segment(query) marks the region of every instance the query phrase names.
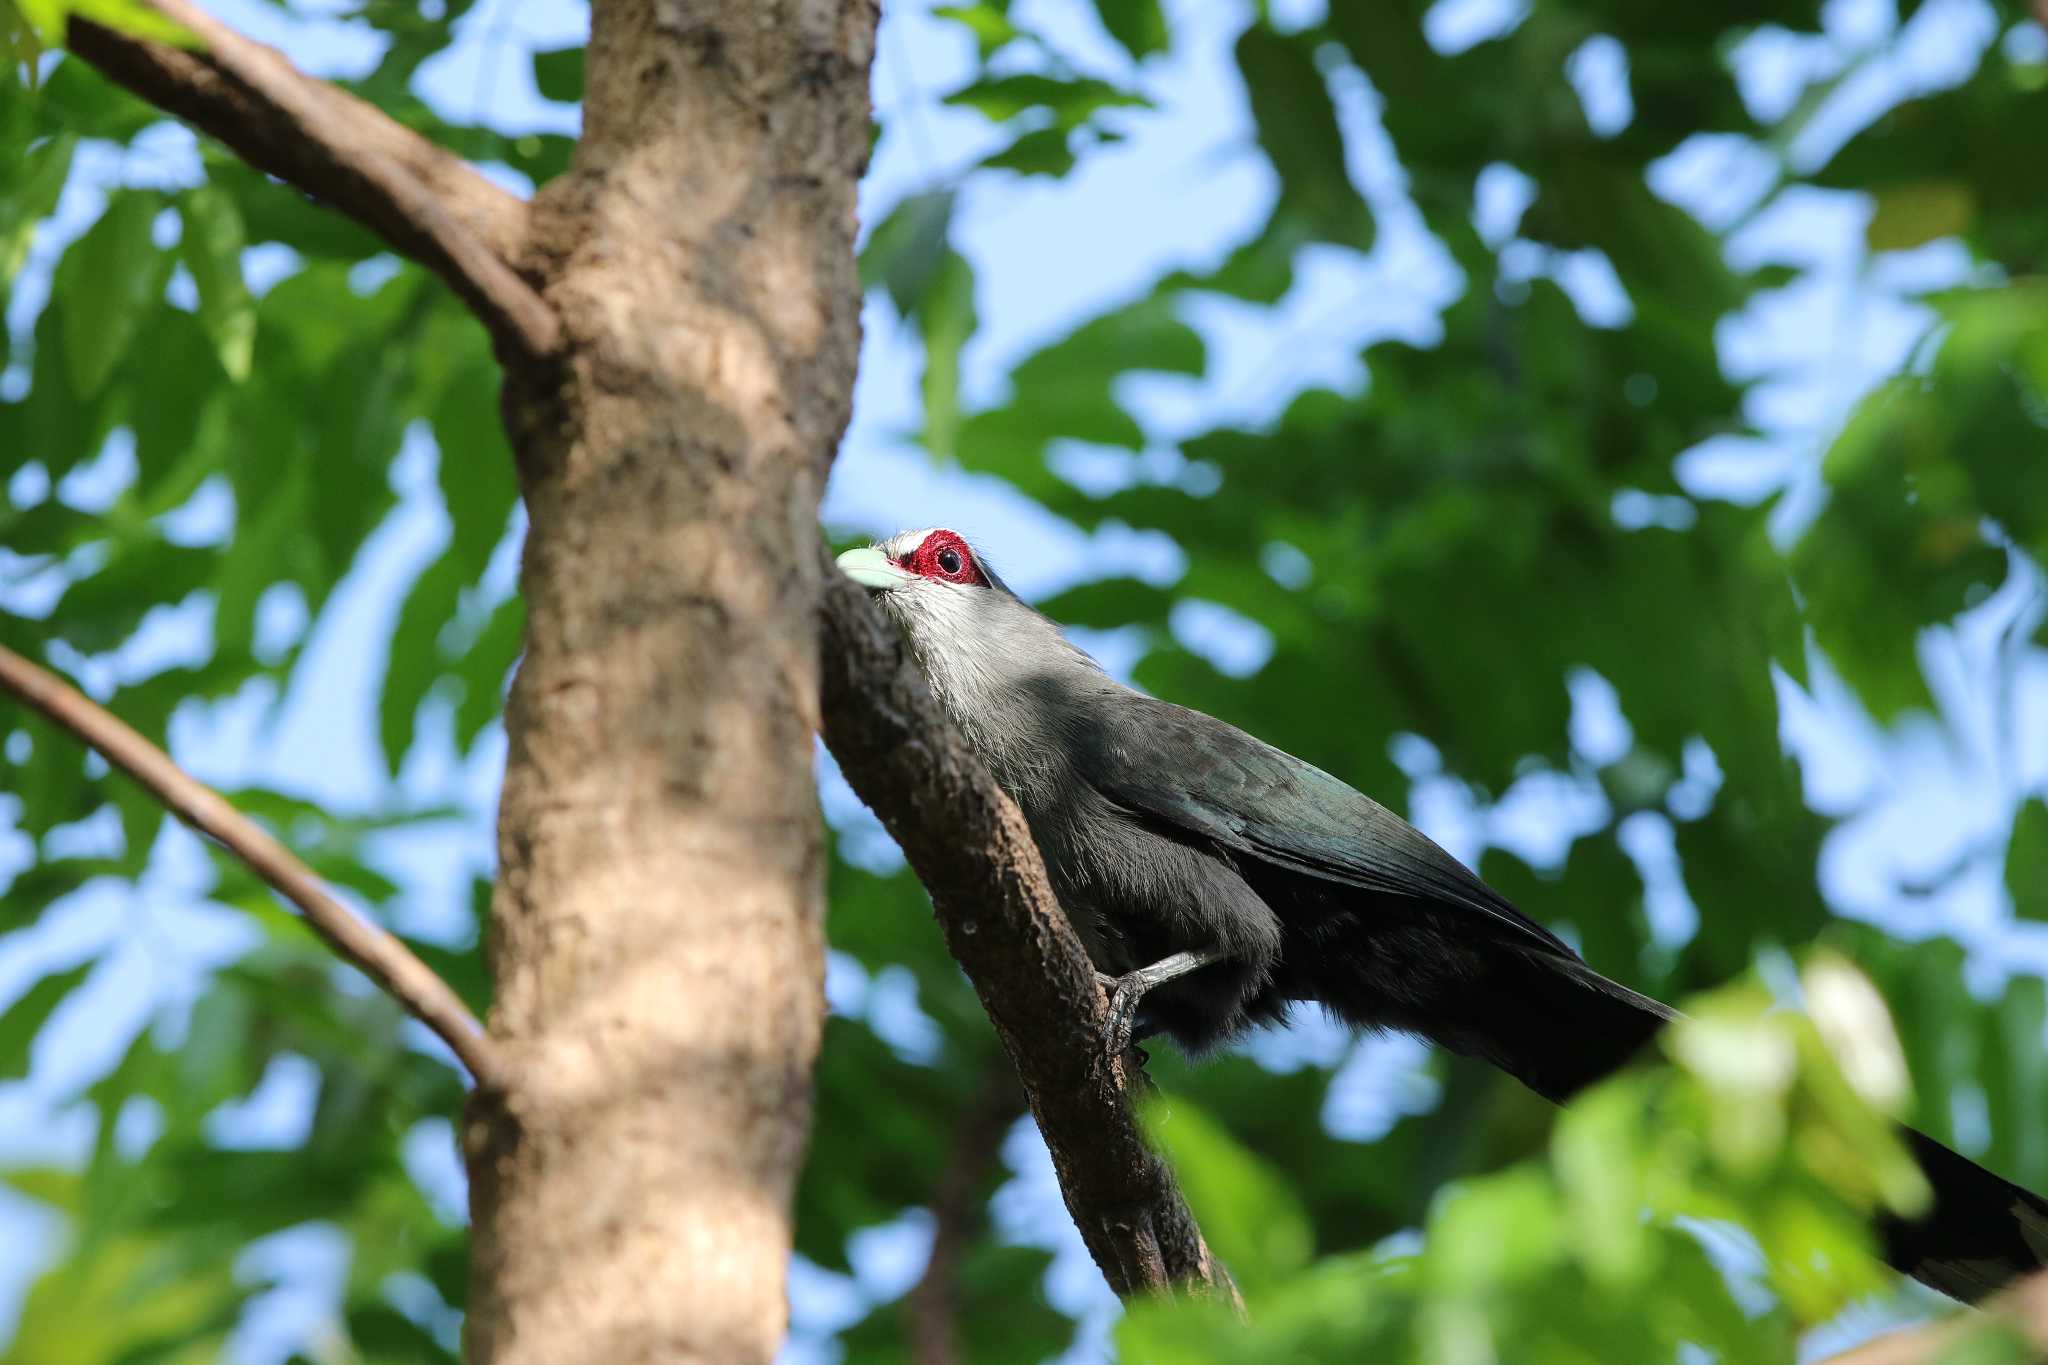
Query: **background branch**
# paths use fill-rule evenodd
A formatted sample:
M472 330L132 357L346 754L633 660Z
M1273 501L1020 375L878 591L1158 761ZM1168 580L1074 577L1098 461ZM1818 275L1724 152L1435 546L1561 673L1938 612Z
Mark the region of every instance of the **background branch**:
M561 324L548 304L511 266L524 250L526 209L522 201L486 180L463 160L436 146L364 101L300 71L275 49L250 40L184 0L153 0L157 9L198 36L206 46L197 52L131 36L74 16L68 26L68 47L116 82L227 145L261 169L324 201L375 232L399 252L432 270L457 292L491 331L502 359L538 359L554 354L561 345Z
M1089 960L1049 886L1044 865L1019 810L952 730L892 628L827 558L823 566L823 728L826 741L854 790L878 814L928 891L950 951L966 971L1015 1066L1053 1160L1065 1202L1096 1262L1119 1296L1185 1284L1237 1296L1228 1274L1210 1253L1167 1165L1142 1139L1129 1103L1133 1072L1103 1054L1107 1004Z
M1983 1314L1964 1313L1938 1321L1882 1335L1846 1352L1826 1359L1821 1365L1930 1365L1947 1357L1948 1351L1983 1323ZM2015 1326L2032 1349L2034 1359L2048 1361L2048 1271L2029 1276L1981 1306L1988 1315L2004 1318Z
M1014 1074L997 1063L991 1065L978 1095L955 1127L947 1160L934 1187L929 1206L935 1229L925 1272L905 1297L910 1356L914 1365L958 1365L964 1358L959 1342L959 1267L985 1215L984 1183L998 1164L1003 1136L1026 1106Z
M447 984L388 932L356 915L328 893L316 875L288 849L214 791L182 770L165 752L120 719L38 665L0 645L0 684L100 753L113 766L129 774L183 822L224 846L301 913L314 931L445 1042L482 1086L499 1087L504 1078L501 1064L479 1024Z

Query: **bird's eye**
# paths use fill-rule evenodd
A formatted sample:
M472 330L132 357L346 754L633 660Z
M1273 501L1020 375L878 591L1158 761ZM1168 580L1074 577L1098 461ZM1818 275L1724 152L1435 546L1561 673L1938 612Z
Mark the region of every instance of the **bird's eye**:
M962 566L961 555L954 549L948 547L939 550L936 559L941 571L949 575L960 573Z

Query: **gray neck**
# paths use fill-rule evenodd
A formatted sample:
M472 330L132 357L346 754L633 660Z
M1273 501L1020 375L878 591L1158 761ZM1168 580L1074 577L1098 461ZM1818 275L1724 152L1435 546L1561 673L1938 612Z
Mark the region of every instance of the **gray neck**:
M1000 783L1028 812L1070 779L1071 731L1090 702L1121 689L1091 658L1068 642L1057 624L1006 592L982 589L893 595L907 600L889 603L935 696Z

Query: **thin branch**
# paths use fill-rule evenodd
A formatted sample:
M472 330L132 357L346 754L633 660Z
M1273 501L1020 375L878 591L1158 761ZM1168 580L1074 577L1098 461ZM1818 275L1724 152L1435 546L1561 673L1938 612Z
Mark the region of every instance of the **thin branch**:
M1929 1365L1946 1358L1949 1350L1984 1323L1986 1316L2002 1318L2018 1330L2037 1360L2048 1360L2048 1271L2031 1275L1981 1305L1983 1312L1962 1313L1938 1321L1881 1335L1847 1352L1826 1359L1821 1365Z
M354 914L327 892L317 876L290 851L214 791L182 770L165 752L120 719L38 665L0 645L0 683L132 777L183 822L227 848L282 897L297 906L312 929L446 1043L482 1086L496 1088L504 1082L504 1068L477 1021L446 983L390 933Z
M282 54L237 33L185 0L152 0L157 9L201 38L205 48L195 51L141 39L74 16L68 25L68 47L116 82L233 148L251 164L330 204L443 278L485 323L506 361L547 359L562 347L562 325L548 303L511 267L525 245L526 209L520 200L484 179L475 169L360 99L297 70Z
M1183 1285L1237 1299L1229 1276L1207 1247L1167 1165L1143 1140L1128 1103L1136 1069L1103 1054L1108 1008L1088 957L1058 904L1022 814L954 732L890 628L857 587L822 557L823 736L855 791L877 812L929 892L948 947L970 978L1023 1082L1030 1107L1050 1150L1068 1210L1111 1287L1122 1295Z
M990 1068L985 1084L955 1128L949 1156L933 1190L929 1206L935 1229L925 1272L905 1297L910 1356L914 1365L958 1365L964 1358L959 1344L957 1291L960 1264L983 1218L982 1186L996 1164L1003 1134L1026 1107L1014 1075L998 1065Z

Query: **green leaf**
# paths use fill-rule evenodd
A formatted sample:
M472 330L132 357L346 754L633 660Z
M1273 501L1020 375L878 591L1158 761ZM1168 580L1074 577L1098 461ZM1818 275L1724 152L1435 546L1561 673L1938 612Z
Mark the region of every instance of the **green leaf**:
M164 284L169 268L168 259L152 242L152 225L161 206L156 195L137 191L115 192L100 219L68 250L58 272L57 303L66 317L65 339L71 375L80 393L88 398L98 392L121 359Z
M2048 460L2030 455L2048 441L2048 287L2037 279L1993 291L1970 291L1940 301L1949 329L1936 356L1928 396L1942 423L1921 437L1968 479L1965 488L1934 488L1949 495L1958 507L1979 509L2038 560L2048 553ZM1932 468L1919 476L1922 484L1949 471ZM1919 456L1923 467L1935 463L1931 452Z
M519 495L512 454L505 435L499 401L502 378L495 365L482 361L462 368L450 380L433 409L432 420L439 448L437 475L443 501L453 526L450 553L469 570L472 580L482 574L494 550L506 534L509 518Z
M1908 708L1933 709L1915 651L1918 631L1950 621L1981 593L1992 591L2006 577L2006 557L1984 536L1983 511L1950 442L1950 418L1938 393L1902 379L1881 388L1859 406L1823 462L1832 497L1798 544L1792 562L1814 634L1847 681L1877 717L1889 721Z
M44 856L0 886L0 934L11 933L40 922L43 913L55 903L96 878L126 876L131 870L125 859L106 857L54 858ZM26 830L36 828L25 816L21 823Z
M863 288L881 287L887 292L899 315L907 320L918 315L949 251L948 240L955 197L950 191L911 195L898 202L870 234L859 259Z
M54 68L41 94L40 110L50 129L84 138L99 138L127 144L144 129L162 121L164 113L108 79L84 61L61 62Z
M140 0L66 0L62 7L72 13L133 37L194 49L204 46L197 36L167 15ZM60 23L57 36L48 40L55 47L62 43L62 31ZM50 8L50 0L35 0L40 7Z
M491 1001L491 984L480 939L466 947L454 949L408 937L404 940L411 951L443 980L479 1018L486 1017Z
M1147 100L1137 94L1096 78L1063 78L1031 73L983 77L945 97L945 104L974 109L998 124L1035 110L1049 115L1057 128L1070 129L1077 127L1105 109L1149 106Z
M196 284L199 297L198 317L215 347L225 372L237 383L247 379L256 335L256 308L242 276L241 254L247 242L240 212L233 198L216 188L203 187L185 192L178 201L184 225L179 251Z
M22 829L36 836L59 824L82 818L102 804L84 778L84 754L74 736L38 715L26 715L9 728L28 735L32 745L28 761L15 769L8 790L23 804L18 818Z
M39 221L53 211L66 181L79 140L76 134L65 132L27 149L19 162L0 173L0 282L13 281L25 260Z
M984 0L978 4L935 7L932 11L934 17L950 20L963 26L975 36L980 56L983 61L1009 43L1023 35L1007 15L1007 0L1002 3L994 3Z
M2006 853L2004 879L2017 915L2023 919L2048 922L2048 802L2037 796L2022 802L2015 815Z
M1975 215L1976 201L1970 185L1964 181L1937 181L1893 186L1877 193L1875 210L1866 228L1866 241L1871 251L1907 250L1934 240L1966 231Z
M397 343L402 331L381 337L375 330L363 329L360 340L326 366L318 379L318 391L339 419L317 426L312 433L319 494L312 504L311 528L328 573L339 578L368 534L396 501L389 479L389 466L399 449L409 414L402 397L408 378Z
M311 478L303 465L296 464L280 472L285 476L258 504L240 506L232 539L219 560L215 586L215 634L219 648L236 656L247 656L253 646L257 605L264 592L287 576L314 496Z
M562 103L580 103L583 97L585 48L580 46L533 52L532 69L537 88L543 98Z
M58 479L101 447L119 410L106 393L85 394L74 381L70 358L70 310L60 302L70 257L68 253L57 280L59 302L44 308L36 323L29 393L19 402L0 403L0 460L11 470L30 460L40 463L51 480ZM26 552L49 551L77 544L76 527L58 499L51 498L28 515L40 513L45 540L25 539L17 528L9 527L8 547Z
M1431 1273L1442 1290L1461 1293L1483 1292L1535 1278L1563 1259L1565 1226L1555 1190L1536 1169L1525 1167L1462 1183L1447 1193L1433 1211L1425 1232Z
M1175 1302L1162 1298L1141 1300L1129 1307L1116 1327L1118 1358L1133 1361L1201 1362L1205 1365L1217 1365L1221 1362L1250 1362L1259 1358L1256 1343L1240 1344L1236 1337L1243 1327L1224 1306L1200 1298Z
M1178 316L1176 300L1169 294L1153 294L1101 315L1019 363L1012 373L1012 399L1002 407L975 413L963 420L955 444L960 459L972 467L998 473L1042 499L1068 488L1046 473L1042 458L1047 445L1059 438L1138 451L1146 444L1145 432L1117 399L1115 387L1124 374L1139 371L1200 376L1207 356L1201 336Z
M427 1258L427 1277L447 1304L458 1309L464 1306L470 1279L470 1242L466 1234L444 1239L430 1251Z
M0 5L0 62L4 62L4 70L0 70L0 80L11 80L17 67L24 72L30 91L34 90L39 77L39 64L44 48L33 27L23 20L13 5Z
M1073 135L1059 127L1025 131L1007 147L984 158L979 164L982 169L1012 171L1023 175L1057 177L1066 174L1076 164L1077 158L1071 144Z
M1095 0L1096 11L1105 29L1135 60L1166 51L1170 43L1170 32L1160 0Z
M0 1013L0 1081L24 1079L29 1073L31 1046L51 1015L76 986L81 984L97 964L97 959L90 959L74 967L45 975Z
M2048 84L2025 76L2026 67L1993 58L1960 85L1895 104L1858 133L1812 179L1817 186L1858 190L1878 197L1880 215L1898 226L1900 240L1932 232L1965 232L1977 252L2018 275L2037 257L2043 237L2037 209L2045 178L2035 159L2025 156L2027 131L2048 115ZM1886 199L1901 195L1897 209L1887 214Z
M19 15L43 48L62 46L64 22L71 7L62 0L9 0L9 12Z
M964 257L948 250L919 313L920 329L925 344L926 360L922 383L925 417L923 442L934 454L952 455L957 447L959 428L960 353L976 327L973 270Z
M508 675L523 645L525 616L523 598L515 594L498 604L491 612L482 628L457 660L456 669L464 690L455 717L455 743L467 753L485 727L502 713Z
M121 512L131 509L137 521L161 515L183 503L202 480L217 467L219 446L208 439L207 420L217 397L230 387L215 345L197 318L174 307L153 308L108 389L125 397L125 418L133 433L137 467L134 485L122 498Z
M1350 180L1341 130L1326 81L1314 58L1315 33L1284 36L1256 23L1237 41L1236 58L1248 92L1260 142L1281 180L1282 211L1299 219L1317 239L1364 250L1372 244L1374 220L1364 198Z
M200 1258L181 1247L174 1236L131 1232L102 1242L90 1258L61 1262L30 1288L10 1345L11 1358L43 1365L107 1365L124 1360L129 1352L176 1343L180 1353L166 1358L185 1365L218 1358L244 1293L234 1283L231 1257Z
M416 1323L384 1304L367 1304L350 1307L346 1319L350 1338L364 1359L382 1362L420 1362L432 1365L455 1361L456 1357Z
M242 216L247 236L252 243L276 242L308 257L354 261L383 251L382 241L352 220L318 205L293 188L278 183L238 161L211 156L207 163L208 184L232 197Z
M1141 621L1164 625L1176 594L1132 578L1109 578L1084 582L1037 603L1039 609L1064 626L1101 630L1114 629Z
M1071 1321L1049 1303L1043 1287L1053 1256L1041 1248L982 1243L971 1251L959 1271L963 1359L978 1362L1014 1361L1018 1365L1034 1365L1054 1357L1069 1344L1073 1334Z
M1313 1246L1309 1223L1298 1201L1278 1175L1189 1100L1161 1096L1145 1106L1142 1117L1147 1135L1165 1154L1184 1187L1188 1201L1206 1237L1235 1276L1251 1287L1300 1271L1308 1262Z
M61 598L55 634L82 651L92 654L113 648L128 638L151 608L176 604L211 581L215 563L211 550L178 545L153 537L116 544L103 568L74 582Z
M471 580L471 570L452 549L429 564L416 579L402 606L392 637L379 706L379 736L388 770L396 774L412 744L416 711L441 675L440 631L455 614L462 590Z
M1612 1288L1638 1280L1655 1268L1657 1246L1652 1230L1642 1217L1647 1198L1636 1132L1642 1122L1638 1096L1625 1086L1601 1087L1574 1102L1560 1118L1552 1139L1553 1160L1569 1205L1568 1234L1594 1279Z
M2039 1044L2048 1027L2048 985L2039 977L2015 976L2007 985L2003 998L1982 1018L1982 1060L1975 1072L1984 1090L1991 1127L1992 1144L1982 1158L1986 1165L2033 1190L2048 1185L2048 1131L2034 1119L2048 1103L2048 1053Z

